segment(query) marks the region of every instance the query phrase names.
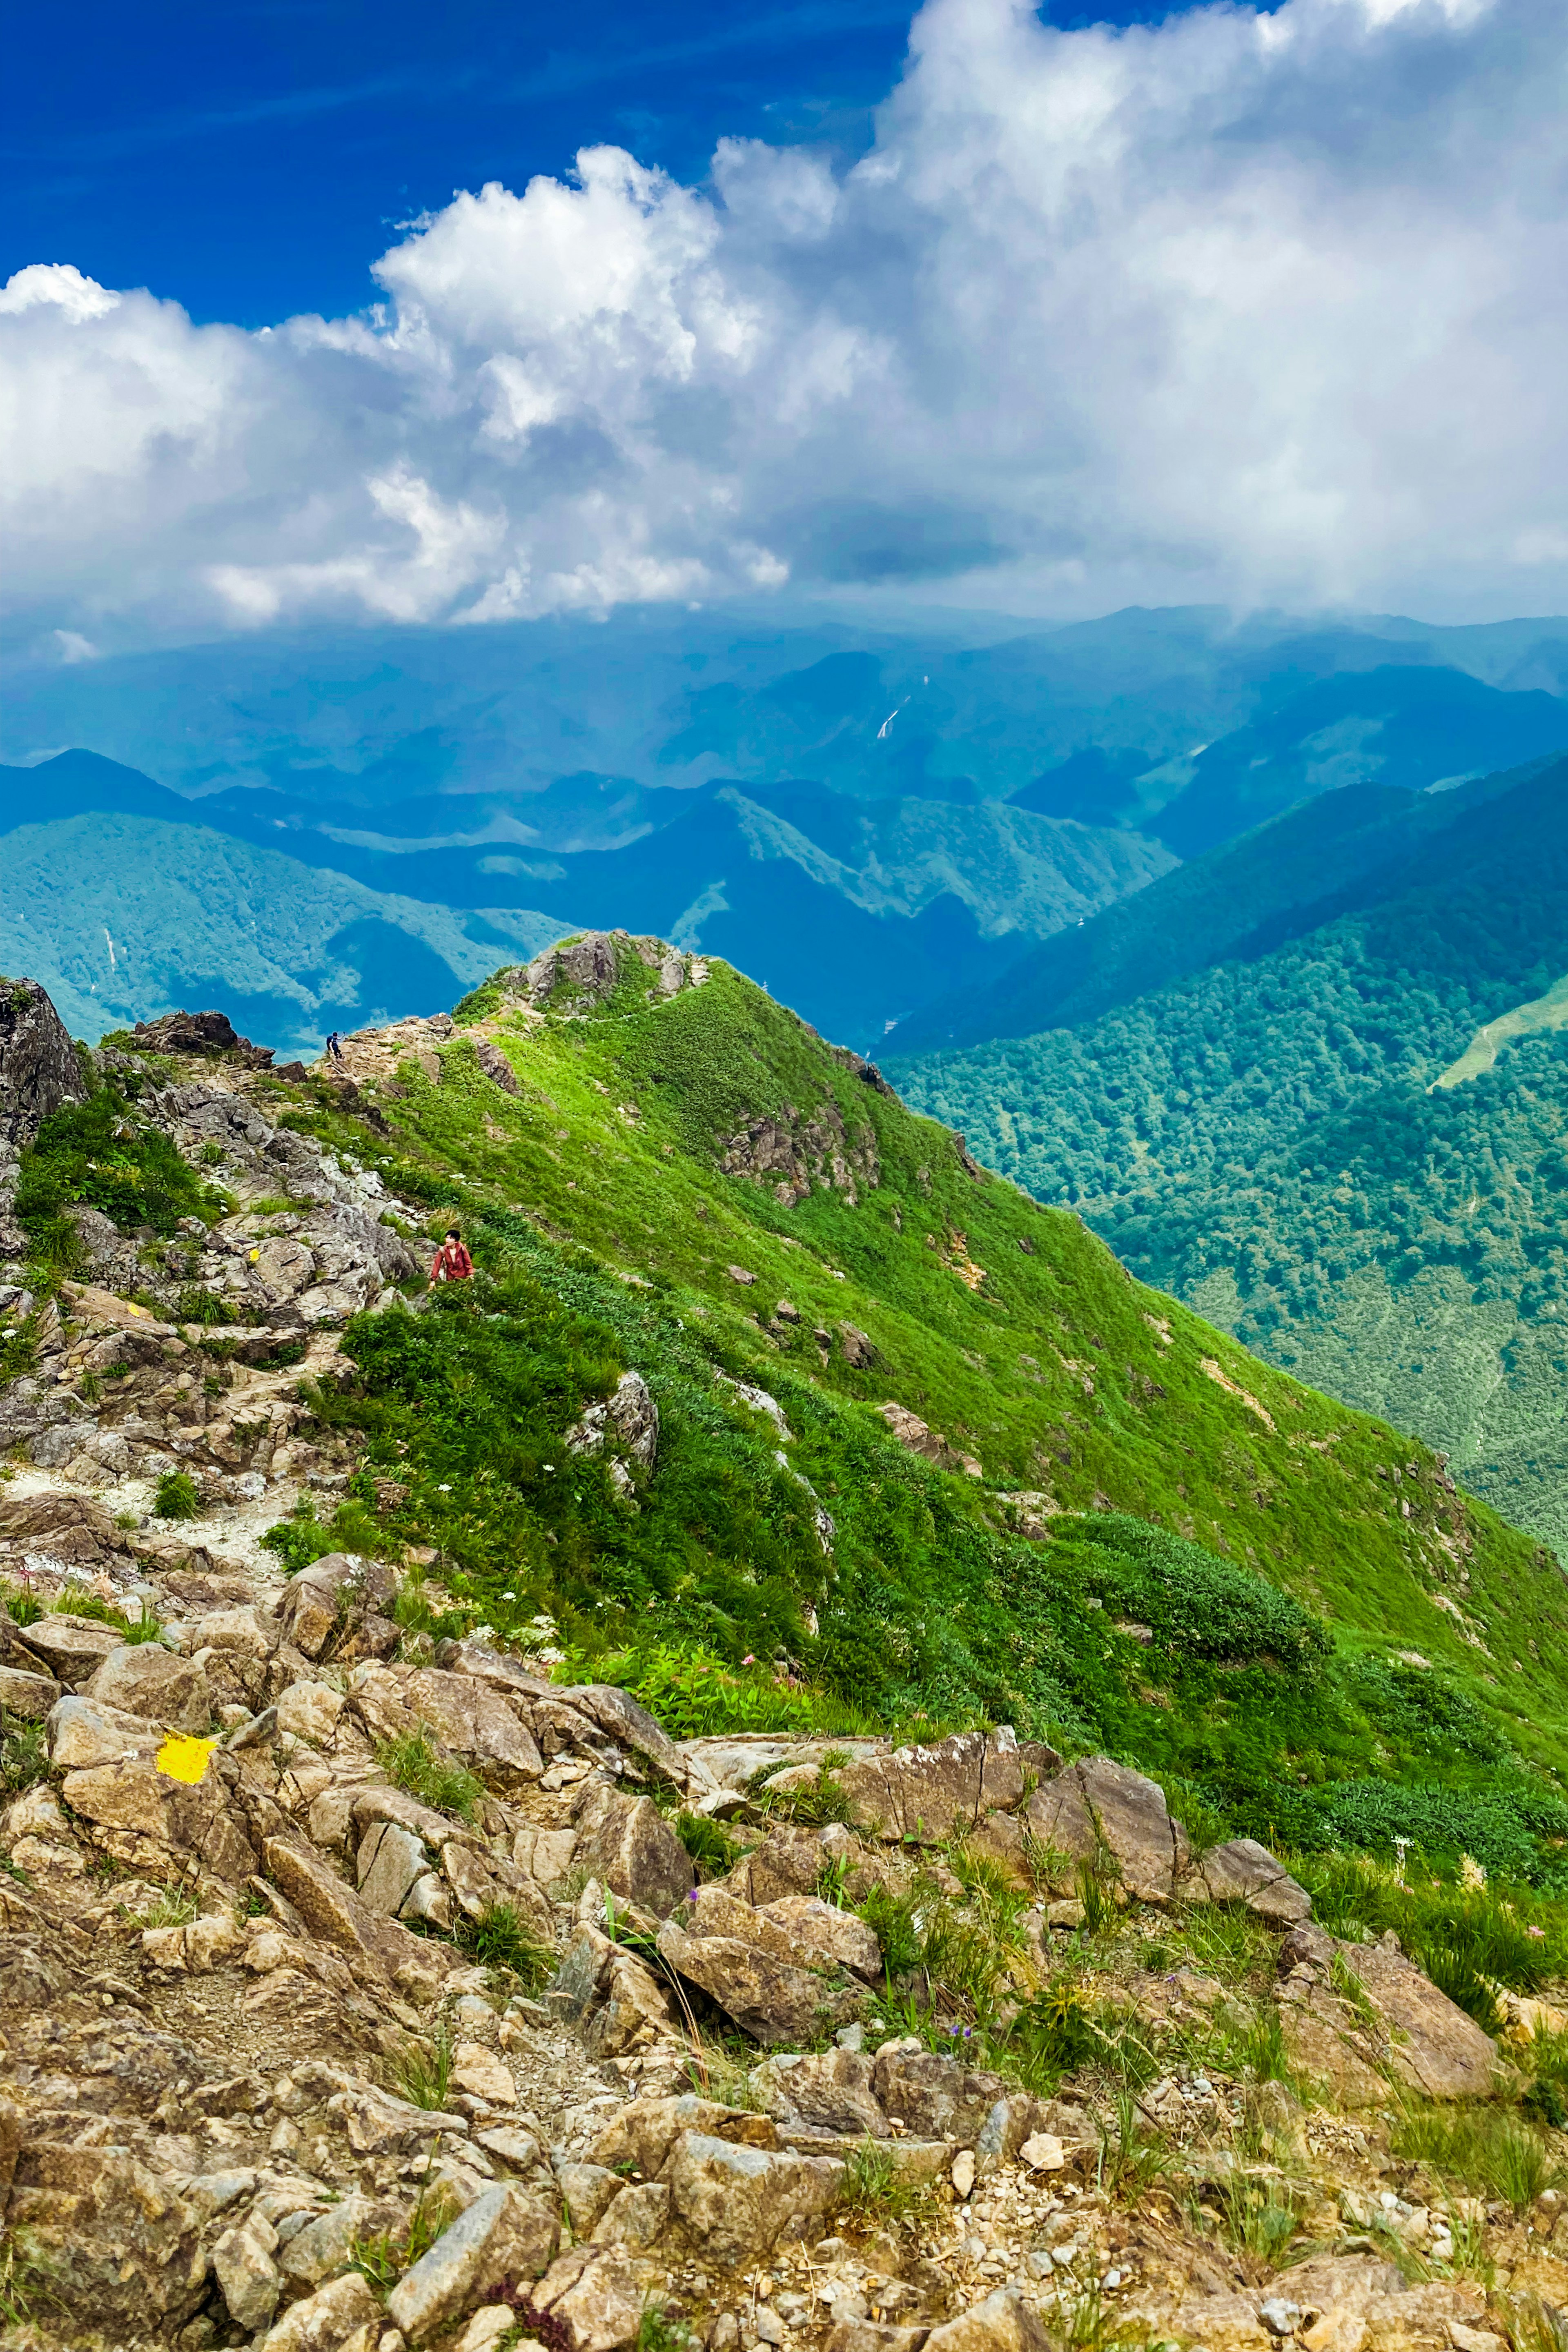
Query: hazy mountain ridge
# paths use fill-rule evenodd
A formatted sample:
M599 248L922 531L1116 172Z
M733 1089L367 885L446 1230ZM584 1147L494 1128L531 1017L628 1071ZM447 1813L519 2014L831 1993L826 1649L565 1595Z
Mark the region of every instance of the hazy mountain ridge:
M72 752L27 770L0 770L0 821L16 844L0 905L13 908L18 945L84 1034L119 1023L136 1002L165 1009L222 986L241 995L252 1034L293 1051L334 1027L437 1005L461 992L509 945L523 955L573 921L660 932L741 961L826 1030L871 1046L895 1017L954 982L1000 971L1025 940L1078 921L1172 866L1170 853L1141 837L986 804L857 803L811 788L773 787L763 803L723 786L658 796L668 821L614 848L551 854L498 843L398 849L276 817L268 793L232 793L190 800L96 754ZM332 947L333 932L370 919L383 946L402 935L424 950L365 954L370 939ZM838 855L819 847L793 818L827 835ZM237 962L223 949L229 932L241 943Z
M1140 1274L1186 1298L1273 1360L1366 1408L1403 1418L1451 1453L1461 1476L1522 1523L1568 1545L1568 1257L1563 1249L1568 1053L1553 1030L1500 1044L1494 1065L1462 1083L1431 1091L1483 1025L1543 996L1568 971L1568 761L1474 787L1452 824L1434 831L1428 813L1462 794L1414 803L1426 829L1415 834L1397 812L1388 834L1403 849L1341 891L1227 943L1206 967L1142 994L1130 990L1073 1025L889 1066L914 1101L953 1121L1039 1197L1073 1203ZM1204 904L1235 895L1237 867L1265 859L1271 834L1340 839L1331 799L1153 886L1145 915L1152 940L1164 936L1155 893L1184 892L1201 930ZM1131 906L1087 925L1136 964Z

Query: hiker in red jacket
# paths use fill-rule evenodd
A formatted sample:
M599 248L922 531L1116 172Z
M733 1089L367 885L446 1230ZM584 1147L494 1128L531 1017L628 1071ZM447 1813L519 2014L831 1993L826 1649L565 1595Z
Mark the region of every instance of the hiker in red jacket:
M474 1271L471 1258L461 1240L458 1229L454 1227L447 1230L432 1265L429 1286L434 1288L437 1283L470 1279Z

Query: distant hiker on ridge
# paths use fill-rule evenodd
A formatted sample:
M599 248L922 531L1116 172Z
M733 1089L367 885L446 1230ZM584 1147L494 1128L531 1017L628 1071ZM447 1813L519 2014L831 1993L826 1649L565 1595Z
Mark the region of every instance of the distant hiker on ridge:
M339 1033L335 1031L329 1034L326 1043L328 1055L332 1062L341 1064L344 1058L342 1050Z
M471 1278L474 1270L471 1258L461 1240L458 1229L453 1226L447 1230L432 1265L429 1286L433 1288L440 1282L458 1281Z

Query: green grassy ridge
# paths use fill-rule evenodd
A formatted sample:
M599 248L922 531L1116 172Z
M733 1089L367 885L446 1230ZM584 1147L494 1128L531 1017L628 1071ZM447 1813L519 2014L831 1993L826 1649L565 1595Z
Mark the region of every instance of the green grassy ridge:
M1186 1537L1288 1591L1331 1622L1346 1673L1406 1647L1429 1658L1521 1754L1553 1765L1563 1752L1564 1694L1558 1660L1568 1612L1555 1565L1483 1507L1445 1491L1421 1446L1266 1368L1169 1298L1137 1286L1074 1214L1042 1210L1007 1182L970 1175L948 1130L910 1112L738 975L718 965L706 987L650 1006L635 988L596 1020L492 1023L520 1078L516 1098L486 1079L467 1039L446 1049L438 1085L410 1064L379 1106L394 1130L384 1142L321 1094L291 1114L444 1211L460 1202L481 1264L528 1290L521 1322L576 1314L605 1332L543 1415L551 1435L618 1362L645 1370L665 1412L667 1463L683 1430L727 1458L695 1473L684 1502L664 1471L630 1524L608 1496L569 1560L563 1531L529 1554L549 1594L586 1624L573 1636L626 1645L638 1614L668 1632L673 1584L637 1582L654 1558L749 1556L740 1580L705 1564L680 1601L679 1637L730 1660L780 1646L830 1690L871 1694L884 1720L1007 1713L1110 1738L1113 1722L1054 1654L1049 1595L1064 1590L1068 1520L1048 1549L1009 1542L996 1489L1045 1486L1060 1513L1116 1509ZM785 1207L763 1185L720 1171L721 1144L758 1115L820 1117L831 1103L851 1139L871 1130L882 1181ZM805 1496L772 1460L777 1436L712 1380L715 1366L769 1388L795 1433L789 1455L838 1523L831 1606ZM890 1442L868 1405L897 1399L982 1461L983 1483L931 1472ZM1208 1771L1201 1754L1173 1751L1157 1703L1116 1734L1126 1752ZM756 1526L716 1534L696 1507L751 1479ZM870 1336L880 1360L858 1370L835 1341L826 1366L811 1332L849 1322ZM957 1234L986 1279L972 1292L951 1263ZM1373 1779L1398 1749L1379 1734L1362 1756ZM763 1328L783 1297L805 1318L799 1329ZM804 1631L802 1603L818 1611L820 1644ZM660 1534L661 1484L675 1517Z
M918 1116L736 973L717 966L706 986L654 1005L633 985L598 1019L494 1017L492 994L465 1007L505 1049L521 1089L512 1097L482 1074L470 1036L444 1048L438 1083L410 1062L357 1113L328 1083L263 1080L276 1114L375 1169L437 1229L457 1213L481 1268L475 1285L354 1322L346 1338L357 1376L318 1399L321 1417L363 1433L353 1548L374 1538L374 1475L407 1486L381 1539L434 1543L458 1613L519 1642L544 1610L575 1653L652 1696L672 1672L715 1722L868 1723L919 1732L987 1718L1123 1757L1164 1779L1192 1818L1314 1847L1354 1833L1380 1851L1398 1833L1548 1881L1567 1824L1537 1767L1563 1755L1560 1644L1498 1679L1432 1597L1453 1598L1496 1651L1563 1604L1556 1568L1483 1507L1446 1491L1423 1449L1265 1367L1172 1300L1137 1286L1074 1214L1042 1210L1005 1181L971 1172L950 1131ZM863 1163L874 1140L880 1180L788 1205L719 1163L738 1129L789 1109L825 1126L830 1106ZM564 1432L628 1365L647 1378L662 1413L658 1474L628 1512L601 1461L567 1453ZM978 1454L985 1476L948 1475L900 1447L871 1407L892 1398ZM1009 1533L1008 1489L1049 1485L1054 1539L1033 1544ZM758 1381L787 1416L789 1443L728 1383ZM870 1336L879 1360L857 1369L837 1336L846 1322ZM985 1279L971 1290L955 1266L959 1235ZM830 1556L817 1536L818 1501L836 1523ZM771 1308L787 1296L805 1321L775 1325ZM1432 1660L1431 1673L1396 1663L1406 1647ZM825 1365L812 1327L835 1334Z
M1568 1265L1562 1223L1568 1182L1568 1037L1544 1032L1503 1044L1495 1065L1460 1085L1428 1091L1483 1024L1543 992L1568 965L1563 908L1568 846L1560 817L1542 835L1526 877L1517 839L1492 870L1423 887L1375 908L1346 915L1264 956L1221 964L1083 1024L931 1060L899 1076L923 1107L966 1123L989 1157L1041 1198L1073 1202L1139 1275L1172 1288L1268 1359L1363 1408L1402 1420L1450 1454L1458 1474L1504 1514L1560 1547L1568 1545Z

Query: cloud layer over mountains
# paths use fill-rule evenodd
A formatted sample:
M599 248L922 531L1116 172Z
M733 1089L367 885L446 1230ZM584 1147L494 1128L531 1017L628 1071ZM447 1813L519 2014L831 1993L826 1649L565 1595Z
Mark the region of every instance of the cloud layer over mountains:
M704 188L680 186L616 148L584 151L574 179L458 194L374 264L384 301L361 318L300 318L259 333L193 321L153 291L109 292L53 258L20 272L0 296L5 599L13 642L52 632L64 658L143 636L328 615L467 622L798 585L889 586L1069 614L1132 601L1354 602L1457 615L1562 607L1568 582L1568 18L1557 0L1290 0L1272 16L1219 5L1132 30L1053 31L1015 0L930 0L869 152L846 172L809 151L724 142Z

